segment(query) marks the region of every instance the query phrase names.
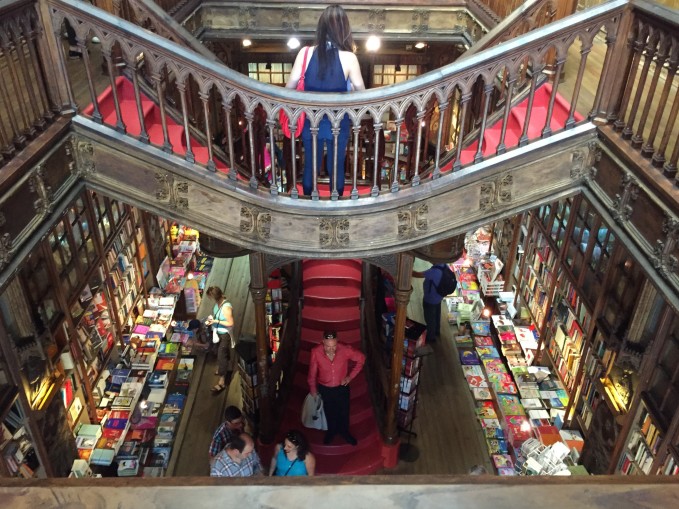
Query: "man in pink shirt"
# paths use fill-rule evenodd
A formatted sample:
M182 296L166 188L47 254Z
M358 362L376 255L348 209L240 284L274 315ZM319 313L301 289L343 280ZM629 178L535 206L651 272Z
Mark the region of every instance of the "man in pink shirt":
M349 432L349 417L350 395L349 384L358 374L362 368L365 361L365 354L347 345L337 343L337 332L324 332L322 344L312 348L308 380L310 392L314 397L320 392L328 425L328 429L324 439L324 444L329 444L337 433L352 445L356 445L357 441ZM353 368L349 373L349 360L355 363Z

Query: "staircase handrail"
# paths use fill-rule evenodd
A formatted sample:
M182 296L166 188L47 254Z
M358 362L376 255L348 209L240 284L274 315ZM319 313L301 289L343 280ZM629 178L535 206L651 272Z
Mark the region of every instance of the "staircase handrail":
M522 27L527 25L528 30L532 30L539 27L536 23L540 23L542 20L535 17L546 7L551 8L547 13L547 23L552 21L556 13L556 4L555 0L527 0L488 32L468 49L459 59L465 59L470 58L483 50L497 45L518 35L516 31Z
M127 0L137 17L144 14L152 23L154 28L158 34L172 41L185 46L206 58L216 62L220 62L218 58L195 37L189 32L158 4L152 0Z

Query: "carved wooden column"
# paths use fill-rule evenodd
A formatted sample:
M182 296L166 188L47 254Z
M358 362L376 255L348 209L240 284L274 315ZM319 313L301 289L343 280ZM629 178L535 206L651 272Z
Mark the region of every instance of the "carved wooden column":
M260 442L267 444L273 440L273 425L271 407L271 398L269 392L269 355L267 339L265 300L267 289L267 274L265 274L265 261L263 253L251 253L249 257L250 265L250 291L255 307L256 343L257 369L259 393L260 425Z
M405 325L408 302L412 292L411 279L414 260L413 255L401 253L397 258L397 272L394 291L396 310L392 351L391 368L385 428L385 443L391 445L397 443L398 439L397 420L397 413L403 357Z

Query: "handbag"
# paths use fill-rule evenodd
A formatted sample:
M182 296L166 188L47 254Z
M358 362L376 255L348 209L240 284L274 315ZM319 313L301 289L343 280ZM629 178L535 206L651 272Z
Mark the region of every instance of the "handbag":
M216 344L220 342L220 339L215 326L212 329L212 341L215 345Z
M279 120L283 134L287 138L291 138L291 131L289 126L290 122L288 115L284 110L279 110ZM304 82L307 63L307 58L309 47L307 46L304 50L303 66L301 75L296 87L296 90L305 90L305 86ZM305 114L303 111L299 116L297 122L297 128L295 132L295 136L296 138L300 136L304 126L305 118Z
M304 427L322 430L327 430L327 421L323 407L323 401L319 394L315 397L308 393L303 405L301 419Z

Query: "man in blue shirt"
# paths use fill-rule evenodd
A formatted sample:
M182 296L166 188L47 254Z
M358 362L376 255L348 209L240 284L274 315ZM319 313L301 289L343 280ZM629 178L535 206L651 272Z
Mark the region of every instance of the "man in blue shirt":
M423 311L427 330L426 343L429 344L435 343L437 338L440 334L441 310L441 303L443 298L438 292L437 288L441 281L443 270L446 264L436 264L423 272L415 271L411 272L413 277L424 278L423 287Z

